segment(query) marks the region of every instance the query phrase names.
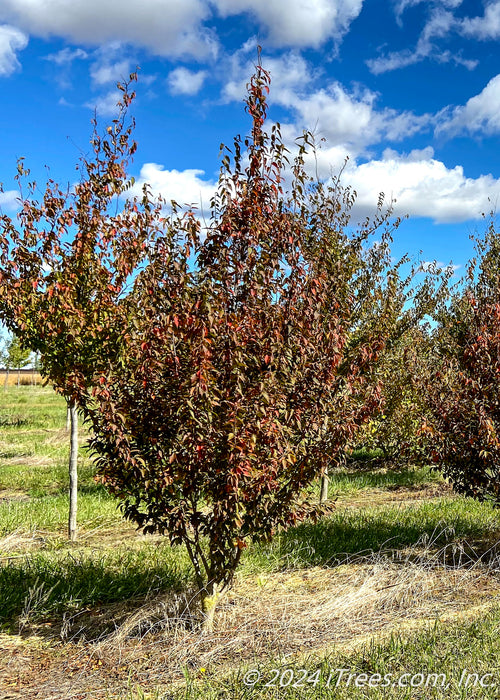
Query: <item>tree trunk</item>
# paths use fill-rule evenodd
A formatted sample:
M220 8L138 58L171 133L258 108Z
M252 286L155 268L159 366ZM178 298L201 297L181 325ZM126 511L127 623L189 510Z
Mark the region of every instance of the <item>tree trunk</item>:
M218 602L221 596L221 592L217 583L211 583L201 592L201 606L203 615L202 630L203 634L210 634L213 630L213 626L215 610Z
M77 491L78 479L77 468L78 446L78 417L76 403L67 403L71 421L70 449L69 466L69 497L70 503L69 507L68 536L70 541L75 541L77 536Z
M8 369L7 368L4 383L4 391L8 391L7 390L9 375L10 370Z
M18 368L17 373L17 386L19 389L20 383L20 368Z
M329 484L328 467L325 468L321 477L320 497L319 500L320 504L325 503L328 499L328 488Z

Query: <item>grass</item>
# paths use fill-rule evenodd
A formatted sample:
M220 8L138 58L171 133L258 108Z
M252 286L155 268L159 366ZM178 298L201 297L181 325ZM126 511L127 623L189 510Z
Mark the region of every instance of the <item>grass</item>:
M43 552L31 557L14 560L0 569L0 587L2 602L0 624L10 623L10 627L18 625L23 628L29 623L35 623L51 617L77 613L94 606L140 597L144 598L160 591L185 587L190 578L187 557L179 556L175 550L148 543L139 548L121 547L106 551Z
M79 457L79 542L66 542L68 441L65 402L48 387L20 386L0 394L0 643L13 651L0 661L0 683L15 676L19 692L29 699L31 691L66 699L83 696L121 700L201 698L394 698L497 697L491 688L457 687L461 668L483 674L498 666L500 612L492 603L500 593L498 543L500 530L498 513L491 506L453 495L438 473L427 468L382 469L362 460L330 475L329 494L337 500L335 512L315 524L307 523L280 534L268 545L253 544L245 551L234 589L221 604L214 635L202 636L193 629L192 573L184 549L169 547L164 538L142 535L122 519L116 502L95 481L92 463L82 446ZM356 674L446 673L450 688L392 688L325 686L330 673L343 667ZM279 668L278 685L247 687L242 680L246 671L256 669L270 682L273 667ZM310 682L293 687L280 672L290 669L297 675L303 667ZM12 663L19 647L28 665ZM460 644L460 663L457 667L456 644Z
M355 510L339 509L332 517L323 519L316 524L304 523L276 538L270 546L260 549L261 556L269 561L274 561L276 567L330 566L345 558L345 554L368 553L386 550L391 554L420 540L432 540L437 547L453 542L459 542L465 539L494 538L500 533L500 522L497 511L487 504L474 502L464 498L456 499L441 498L434 501L404 507L394 506L367 508L361 511Z
M500 627L500 608L496 607L477 620L459 623L433 623L417 634L394 633L384 642L370 641L354 652L334 652L321 659L306 659L300 665L283 663L279 658L265 665L255 664L230 675L221 682L205 671L187 675L187 686L168 696L173 700L194 700L200 698L210 700L260 698L264 700L282 698L325 700L334 697L339 700L355 698L385 699L450 698L497 698L500 673L498 666L498 635ZM250 669L259 673L261 680L251 687L245 685L245 679L257 676L245 676ZM137 698L156 697L144 695L140 690L128 696ZM457 650L461 651L457 664ZM292 677L297 685L290 683Z
M387 489L393 491L403 488L409 488L413 489L424 487L433 484L441 484L443 480L442 475L428 467L414 468L408 466L398 470L381 468L377 469L366 469L363 465L363 468L338 469L330 475L329 492L329 498L341 498L350 497L361 492L374 489Z
M0 503L0 538L20 528L31 532L39 530L62 534L67 530L68 508L68 497L65 495L37 497L27 501L6 500ZM82 488L78 501L78 517L79 527L82 532L86 531L106 522L121 522L121 518L116 501L100 489L94 494L85 493Z

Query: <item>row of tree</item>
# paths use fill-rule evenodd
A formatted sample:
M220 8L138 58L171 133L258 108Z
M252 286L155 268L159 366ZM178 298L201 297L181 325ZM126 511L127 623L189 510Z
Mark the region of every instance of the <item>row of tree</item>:
M20 338L24 346L41 354L44 372L71 407L75 432L77 406L88 422L98 478L120 499L124 513L147 532L165 533L173 544L184 543L191 559L208 628L218 596L230 585L247 541L263 539L306 518L317 518L332 507L324 497L320 503L310 486L336 464L357 441L382 434L386 419L404 414L398 433L386 435L382 442L394 456L402 446L432 454L460 487L459 469L449 456L461 451L450 443L451 417L458 421L457 401L476 405L477 429L488 435L488 457L483 454L481 465L494 464L492 403L483 398L484 386L472 386L461 368L489 355L491 347L464 350L465 337L481 330L495 300L466 292L446 308L447 273L436 269L408 271L408 258L393 262L390 246L397 225L381 198L373 218L353 227L350 217L356 194L334 177L329 184L309 178L303 161L314 147L309 133L298 139L294 158L284 146L278 124L265 131L269 75L259 64L248 86L246 105L252 132L225 151L210 220L202 229L197 213L154 198L146 184L140 198L125 199L132 182L127 170L136 148L127 114L135 93L123 84L119 115L102 135L94 122L91 156L80 160L78 183L65 191L50 180L40 201L21 160L18 167L21 209L16 222L3 215L0 230L0 318ZM431 334L422 321L439 312L439 329ZM480 496L491 492L491 480L468 491ZM70 537L76 534L76 501L70 519ZM71 474L72 493L76 495L76 467L73 459ZM424 388L430 398L423 409Z
M38 363L37 359L29 349L23 346L20 338L16 334L11 334L7 336L0 338L0 367L5 371L4 388L5 390L8 383L10 372L17 369L17 384L20 385L20 370L31 364L34 370Z

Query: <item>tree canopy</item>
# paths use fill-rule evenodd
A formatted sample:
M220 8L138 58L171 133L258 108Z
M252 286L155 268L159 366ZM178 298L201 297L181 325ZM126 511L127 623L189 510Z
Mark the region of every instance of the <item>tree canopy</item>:
M252 125L248 138L235 138L232 150L225 149L217 191L211 203L211 220L203 227L195 211L182 212L174 202L168 216L162 199L154 201L146 185L141 200L124 198L131 182L126 170L136 147L125 115L134 95L124 85L120 114L102 137L94 127L92 157L81 160L81 182L66 192L49 180L42 202L35 200L36 185L30 184L17 225L4 215L0 244L0 315L29 348L40 352L45 373L71 402L80 406L92 429L90 442L100 480L121 500L124 513L147 532L165 533L172 543L187 546L208 623L218 595L230 585L244 548L251 540L271 538L277 530L323 514L332 504L319 504L311 486L382 406L382 385L376 369L387 347L419 321L434 303L436 275L429 275L417 286L414 269L407 277L400 276L407 258L393 263L390 246L397 225L380 197L374 218L355 225L350 221L356 194L334 177L329 183L319 182L306 173L305 155L315 147L308 132L298 139L294 158L283 143L278 123L265 130L270 76L259 63L248 86L246 108ZM28 174L21 161L17 178L23 182Z

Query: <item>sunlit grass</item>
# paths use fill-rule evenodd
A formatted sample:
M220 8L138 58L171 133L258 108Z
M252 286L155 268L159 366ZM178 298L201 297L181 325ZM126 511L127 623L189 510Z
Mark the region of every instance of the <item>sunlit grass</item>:
M419 539L432 540L437 548L447 543L482 538L486 540L500 540L500 513L490 505L465 498L441 498L433 501L403 506L388 505L354 510L340 507L331 517L323 519L316 523L304 523L276 536L270 544L251 546L243 564L253 571L266 568L273 570L323 565L332 566L339 560L344 560L346 554L370 553L384 550L391 552L415 544Z
M413 488L442 483L444 480L441 474L427 466L421 467L406 467L399 469L376 468L368 470L362 462L358 466L353 466L349 469L338 469L331 472L329 478L329 498L352 496L360 492L375 489L383 489L392 490L400 488Z
M460 623L430 623L419 633L394 633L386 640L368 642L354 652L334 651L323 658L306 658L299 663L287 663L278 658L246 665L231 674L219 675L211 669L187 671L187 685L167 695L172 700L244 700L256 698L267 700L322 700L339 699L402 700L488 699L497 699L500 674L498 663L500 618L498 607L474 620ZM165 697L159 688L153 691L142 686L121 695L124 700L141 700ZM256 678L255 671L261 678L255 685L247 685L248 679ZM253 676L245 676L251 670L255 672Z
M38 498L27 501L8 500L0 503L0 536L19 530L35 531L40 530L58 533L66 532L68 513L68 497L63 495ZM80 493L78 503L78 523L80 530L89 530L97 523L113 521L118 522L122 520L116 500L103 491L93 494Z
M116 500L94 481L94 468L84 448L80 448L78 522L80 540L72 545L66 541L69 437L65 431L66 404L50 387L25 387L0 389L0 625L4 631L29 633L30 626L53 626L58 643L67 620L94 615L94 610L106 610L107 624L112 626L115 606L125 615L150 599L186 589L192 582L192 570L184 547L170 547L167 538L138 536L131 525L124 522ZM244 551L236 585L256 586L267 577L294 577L296 572L341 570L343 566L357 567L359 561L388 561L404 570L408 549L419 553L420 543L430 557L433 551L458 551L469 543L469 556L477 558L500 539L500 513L489 505L453 495L431 499L432 493L444 493L442 476L427 467L392 469L371 468L363 461L330 473L329 497L338 499L334 513L316 523L306 523L276 535L271 544L253 543ZM311 675L319 668L321 682L300 687L246 687L242 678L249 665L223 671L215 667L202 673L191 665L185 669L186 680L182 688L164 689L152 681L115 693L110 690L109 697L133 700L169 697L173 700L229 698L414 698L494 698L487 689L457 688L456 646L460 643L460 665L478 673L490 671L499 650L500 613L496 609L473 622L437 624L418 634L402 633L366 645L353 652L335 651L321 660L311 658L285 666L280 658L257 659L254 664L269 681L272 665L297 670L302 667ZM360 689L349 687L326 688L326 680L335 668L349 668L355 673L441 672L449 674L451 684L446 693L439 689ZM391 501L394 490L403 494L418 490L419 501Z

